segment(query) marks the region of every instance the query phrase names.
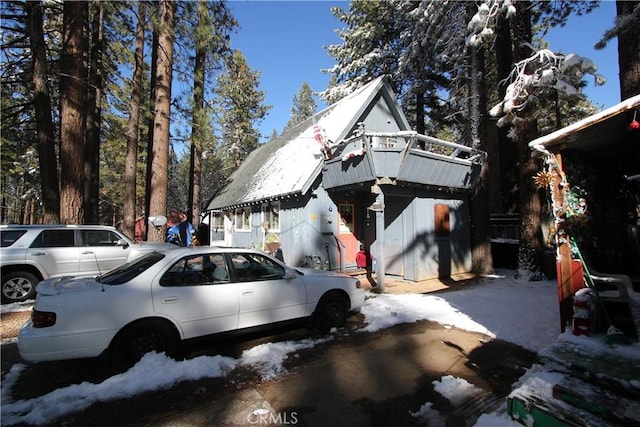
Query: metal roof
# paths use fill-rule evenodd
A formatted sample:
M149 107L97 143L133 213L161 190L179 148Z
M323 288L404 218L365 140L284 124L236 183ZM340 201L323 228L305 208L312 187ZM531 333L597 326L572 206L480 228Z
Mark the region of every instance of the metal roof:
M314 139L314 120L323 132L324 139L329 142L342 140L349 135L381 91L386 91L388 96L393 93L383 77L379 77L361 88L303 122L288 130L282 135L262 145L252 152L229 178L229 182L209 203L207 210L215 210L234 207L306 193L322 172L323 156L320 143Z

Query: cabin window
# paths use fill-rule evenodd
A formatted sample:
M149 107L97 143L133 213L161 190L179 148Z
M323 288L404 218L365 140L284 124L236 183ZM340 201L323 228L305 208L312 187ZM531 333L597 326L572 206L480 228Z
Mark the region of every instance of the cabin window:
M280 202L270 202L270 203L262 205L262 209L263 223L268 223L268 231L276 232L280 231L280 223L279 218L280 206Z
M211 228L214 230L223 230L224 228L224 217L223 213L219 212L216 212L212 214L211 219Z
M435 235L438 237L445 237L450 235L450 223L449 206L444 204L436 204L434 208L435 220Z
M250 231L251 223L250 224L251 214L251 208L242 208L240 209L236 209L235 227L237 231Z
M397 138L395 137L385 137L379 136L381 137L375 137L374 136L372 146L373 144L373 148L382 149L384 149L395 148L398 142Z

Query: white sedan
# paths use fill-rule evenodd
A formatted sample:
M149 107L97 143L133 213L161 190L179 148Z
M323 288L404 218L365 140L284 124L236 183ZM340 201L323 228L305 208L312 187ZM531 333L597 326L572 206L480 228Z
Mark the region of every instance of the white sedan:
M18 341L19 352L25 361L45 361L106 356L114 366L130 366L150 351L164 352L170 356L177 355L183 341L231 332L243 332L299 320L312 320L314 326L326 331L344 325L348 316L359 311L366 296L358 280L344 274L310 269L294 269L261 252L249 249L199 247L152 252L97 277L63 278L47 279L36 287L38 293L31 318L20 331Z

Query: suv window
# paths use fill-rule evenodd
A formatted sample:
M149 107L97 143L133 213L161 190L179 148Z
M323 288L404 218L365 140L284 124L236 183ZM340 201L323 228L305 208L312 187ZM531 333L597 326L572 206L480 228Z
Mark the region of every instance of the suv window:
M64 230L43 230L34 240L30 247L33 248L56 247L75 247L74 236L75 230Z
M120 240L120 236L115 233L111 231L105 230L81 230L82 246L116 246L119 240Z
M0 231L0 235L1 247L9 247L23 235L25 234L27 230L3 230L5 231Z

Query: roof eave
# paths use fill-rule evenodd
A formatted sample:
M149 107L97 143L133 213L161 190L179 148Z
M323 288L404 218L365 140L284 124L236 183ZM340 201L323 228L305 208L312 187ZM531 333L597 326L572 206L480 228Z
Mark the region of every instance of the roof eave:
M594 125L609 119L617 115L640 107L640 94L630 98L622 102L600 112L585 118L563 128L541 137L535 139L528 143L530 149L540 152L546 152L548 148L560 143L564 139Z

